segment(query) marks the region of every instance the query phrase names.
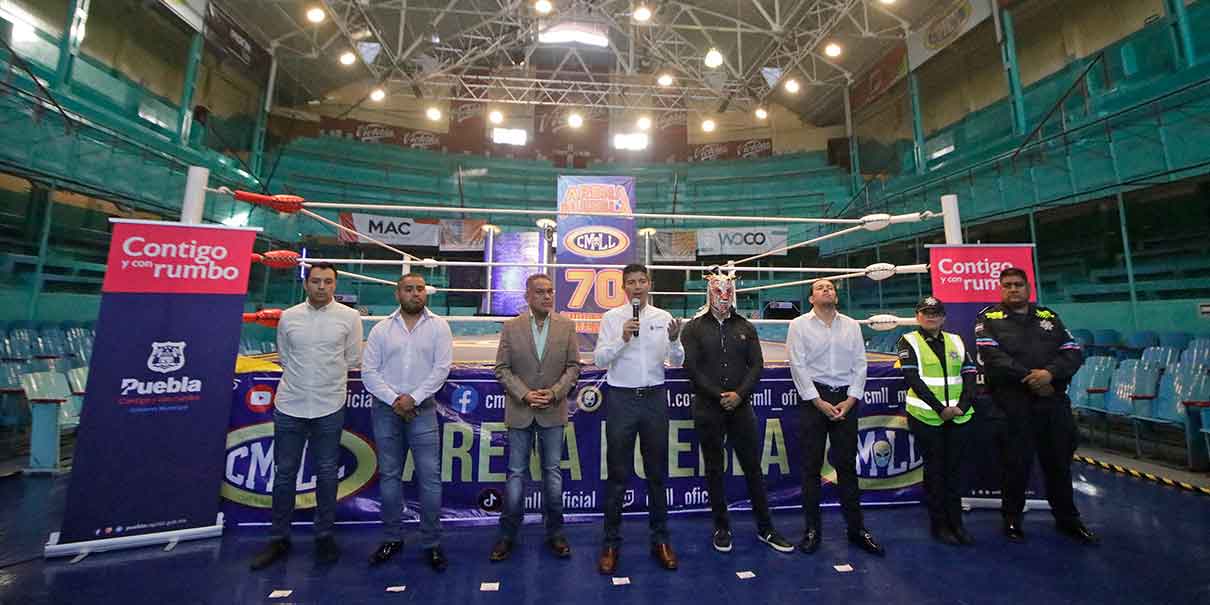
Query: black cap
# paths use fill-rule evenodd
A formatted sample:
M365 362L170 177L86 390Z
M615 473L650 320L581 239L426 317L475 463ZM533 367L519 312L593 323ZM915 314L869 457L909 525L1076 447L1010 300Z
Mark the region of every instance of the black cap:
M931 296L927 296L919 301L915 308L916 312L929 311L933 311L940 314L945 314L944 304L938 299Z

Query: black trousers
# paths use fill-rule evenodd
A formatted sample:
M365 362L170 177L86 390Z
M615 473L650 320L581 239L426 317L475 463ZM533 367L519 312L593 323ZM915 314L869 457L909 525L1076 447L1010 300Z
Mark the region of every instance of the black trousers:
M831 460L837 474L839 496L843 514L849 530L854 531L865 528L860 507L860 493L856 471L857 429L857 412L860 402L851 409L844 420L837 422L831 420L815 407L813 403L800 400L802 431L802 440L805 457L803 477L804 511L806 527L820 529L821 473L827 442L831 442ZM834 388L820 383L815 383L821 399L829 403L839 403L847 397L847 387Z
M939 426L931 426L909 415L908 420L917 448L923 459L923 477L928 513L933 527L955 529L963 527L961 503L961 468L965 455L969 422L962 424L946 422Z
M1050 405L1008 410L997 434L1003 468L1002 483L1002 513L1005 518L1019 521L1024 509L1026 492L1035 452L1044 476L1046 495L1054 518L1062 524L1079 520L1079 513L1074 504L1071 476L1072 457L1077 447L1077 431L1069 404L1057 403Z
M606 392L606 417L607 465L608 473L604 511L604 546L620 547L622 515L627 482L634 471L634 453L636 437L639 443L648 490L648 514L651 544L656 545L669 543L665 482L668 472L668 440L669 422L667 408L667 389L662 385L642 390L611 388Z
M760 463L757 424L757 420L751 405L745 401L732 411L724 410L717 399L704 398L699 395L695 400L693 415L696 433L699 439L704 462L709 496L715 529L730 530L725 484L724 455L724 440L732 447L742 469L759 532L764 533L773 529L766 488Z

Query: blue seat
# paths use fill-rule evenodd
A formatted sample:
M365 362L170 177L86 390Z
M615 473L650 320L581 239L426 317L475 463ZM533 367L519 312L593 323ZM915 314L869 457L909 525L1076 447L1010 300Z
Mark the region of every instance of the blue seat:
M1179 359L1178 351L1170 347L1158 346L1152 346L1143 350L1140 360L1142 364L1163 370L1176 363Z
M1159 337L1154 331L1139 331L1131 334L1126 340L1124 348L1133 356L1139 355L1147 348L1159 345Z
M1082 347L1086 348L1092 345L1094 340L1092 331L1085 329L1072 329L1071 333L1073 337Z
M1124 416L1138 415L1141 410L1149 417L1151 404L1156 396L1159 379L1158 369L1149 368L1132 358L1121 361L1113 373L1110 387L1105 400L1105 412L1115 415ZM1135 406L1141 403L1141 409Z
M1123 343L1120 333L1116 330L1108 329L1093 330L1093 341L1091 345L1088 349L1096 355L1115 355L1119 346Z
M1210 349L1201 349L1190 346L1183 351L1180 356L1180 362L1193 365L1210 366Z
M1084 383L1084 408L1096 410L1105 410L1107 396L1111 387L1113 375L1117 365L1117 361L1114 357L1102 356L1094 356L1086 359L1082 370L1086 368L1087 376Z
M1186 332L1164 332L1159 335L1159 346L1169 347L1179 351L1184 350L1188 345L1192 337Z

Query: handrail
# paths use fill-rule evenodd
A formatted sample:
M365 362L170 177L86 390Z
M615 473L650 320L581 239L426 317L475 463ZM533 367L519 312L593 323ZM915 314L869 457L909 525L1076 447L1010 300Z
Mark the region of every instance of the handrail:
M1046 124L1047 122L1069 97L1079 84L1085 80L1093 67L1104 60L1105 53L1102 51L1096 55L1094 59L1090 62L1062 96L1058 100L1012 154L1012 159L1016 158L1033 137L1037 135Z
M1073 133L1097 126L1121 116L1141 109L1196 88L1210 84L1210 76L1180 87L1162 95L1135 104L1089 122L1037 140L1030 144L1028 148L1035 148L1054 140L1066 137ZM978 169L997 164L1006 159L1012 159L1012 152L1005 152L995 156L935 177L893 193L882 201L886 202L927 188L965 173L971 173Z

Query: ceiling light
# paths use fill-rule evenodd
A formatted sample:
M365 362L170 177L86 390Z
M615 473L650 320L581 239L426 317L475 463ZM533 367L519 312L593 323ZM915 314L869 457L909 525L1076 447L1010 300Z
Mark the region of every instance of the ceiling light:
M711 119L707 119L702 122L701 127L704 132L713 132L716 126L715 122Z
M895 4L896 0L880 0L880 3L886 5L891 5Z
M834 58L840 56L842 52L842 48L838 44L834 43L828 43L825 48L825 54L829 57Z
M308 10L306 14L308 20L312 23L318 24L324 21L326 17L324 10L318 7L313 7Z
M341 64L346 66L353 65L356 60L356 55L352 52L347 51L342 53L339 60Z
M657 82L660 86L667 87L672 85L674 81L672 75L665 73L658 76Z
M652 11L645 4L641 4L634 10L633 17L635 21L642 23L649 21L652 15Z
M704 60L706 66L710 68L716 68L723 64L723 56L717 49L711 48L707 53Z
M650 129L652 124L651 119L646 116L642 116L637 120L637 125L639 129L645 131Z
M793 94L797 93L800 89L800 86L796 79L791 78L785 81L784 86L785 90L790 93Z
M624 150L640 151L646 149L649 143L649 138L647 134L641 132L639 133L621 133L615 134L613 142L615 149Z
M369 97L372 101L381 102L385 98L386 94L384 90L380 88L376 88L370 93Z
M488 117L490 122L493 124L501 124L504 118L503 114L498 110L494 110L490 112Z
M758 120L764 120L768 117L768 113L766 109L762 107L758 107L755 111L755 115Z
M544 15L550 13L553 9L553 4L548 0L537 0L533 6L536 12Z
M436 107L429 107L426 111L426 117L431 121L436 121L440 120L442 116L442 112Z
M568 114L567 122L570 127L578 129L583 125L583 117L578 113L574 113Z

